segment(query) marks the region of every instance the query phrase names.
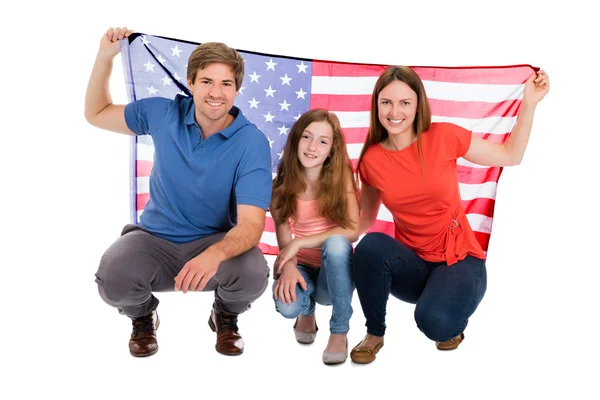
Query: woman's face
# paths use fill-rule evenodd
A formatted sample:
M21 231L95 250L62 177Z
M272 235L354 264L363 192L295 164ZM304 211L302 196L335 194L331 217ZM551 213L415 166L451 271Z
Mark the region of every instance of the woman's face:
M382 89L378 97L378 113L379 121L387 131L389 135L395 135L407 132L414 134L414 121L417 111L418 100L417 95L407 84L401 81L395 80Z

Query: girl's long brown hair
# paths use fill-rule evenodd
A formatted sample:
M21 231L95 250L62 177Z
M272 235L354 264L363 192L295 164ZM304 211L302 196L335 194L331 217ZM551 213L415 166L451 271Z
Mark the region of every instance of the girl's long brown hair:
M431 113L429 103L424 86L418 74L408 67L404 66L389 67L378 79L373 90L371 102L370 123L369 130L359 157L357 167L357 173L365 154L369 147L383 141L388 137L388 133L379 120L379 107L378 98L381 91L392 82L397 80L406 83L417 95L417 112L415 116L413 127L417 137L417 147L423 171L425 167L422 150L422 133L430 129L431 123Z
M352 189L356 195L357 191L343 133L337 116L324 109L313 109L303 114L292 127L273 183L273 199L271 207L278 211L277 215L280 223L285 223L296 212L297 196L305 191L307 187L301 172L301 166L297 152L300 139L304 131L311 123L325 121L331 126L333 134L332 147L329 156L324 163L321 171L319 183L318 214L329 219L344 229L359 221L352 221L348 215L347 192L348 176L352 184Z

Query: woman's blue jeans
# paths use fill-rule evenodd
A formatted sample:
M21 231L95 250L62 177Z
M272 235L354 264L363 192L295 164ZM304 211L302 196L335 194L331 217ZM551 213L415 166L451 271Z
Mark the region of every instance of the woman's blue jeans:
M353 276L363 312L366 319L367 333L376 336L384 336L386 327L385 321L387 301L390 293L395 297L409 303L416 304L414 315L418 328L431 340L445 342L461 334L467 326L469 317L473 314L485 294L487 283L485 260L470 256L448 267L445 262L426 262L414 252L390 236L380 233L368 233L358 244L354 254L353 265Z

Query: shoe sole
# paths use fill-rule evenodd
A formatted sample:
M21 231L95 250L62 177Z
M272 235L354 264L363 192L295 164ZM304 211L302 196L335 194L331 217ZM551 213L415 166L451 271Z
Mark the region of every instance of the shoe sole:
M229 353L221 351L215 344L215 350L219 353L223 355L230 356L235 356L243 354L243 349L238 353ZM216 333L216 327L213 322L211 317L209 317L208 324L211 330Z
M156 354L158 351L158 346L155 351L148 353L143 353L137 354L130 351L130 353L133 357L140 358L147 357Z
M354 352L354 348L350 353L350 357L353 362L357 364L368 364L372 362L376 359L376 355L380 350L384 344L383 340L373 348L373 354L366 352Z
M436 342L436 348L441 351L451 351L457 349L464 340L465 337L464 333L461 333L459 341L456 345L444 347L443 343L447 343L445 342Z
M130 351L130 353L133 357L140 358L147 357L153 355L157 353L159 348L157 344L157 349L150 353L143 353L137 354ZM159 329L158 328L160 324L160 320L157 313L157 316L156 314L157 320L155 330L155 331Z

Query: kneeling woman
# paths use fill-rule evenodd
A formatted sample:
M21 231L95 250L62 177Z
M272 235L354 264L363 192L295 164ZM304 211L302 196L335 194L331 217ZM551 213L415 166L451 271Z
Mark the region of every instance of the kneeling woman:
M464 338L463 330L486 292L486 276L485 255L470 226L462 206L458 184L457 159L461 157L476 164L499 167L518 164L523 156L532 125L534 109L549 89L548 76L541 70L526 82L518 121L505 144L495 144L473 136L470 131L451 123L432 123L429 105L422 81L414 71L407 67L391 67L382 74L375 85L371 106L370 128L357 167L361 183L362 212L359 232L364 232L373 224L382 202L391 213L395 224L395 238L379 233L369 233L358 244L354 255L353 274L359 299L366 319L367 335L351 352L352 361L359 363L371 363L384 343L386 306L389 295L416 305L415 318L418 328L442 350L455 349Z

